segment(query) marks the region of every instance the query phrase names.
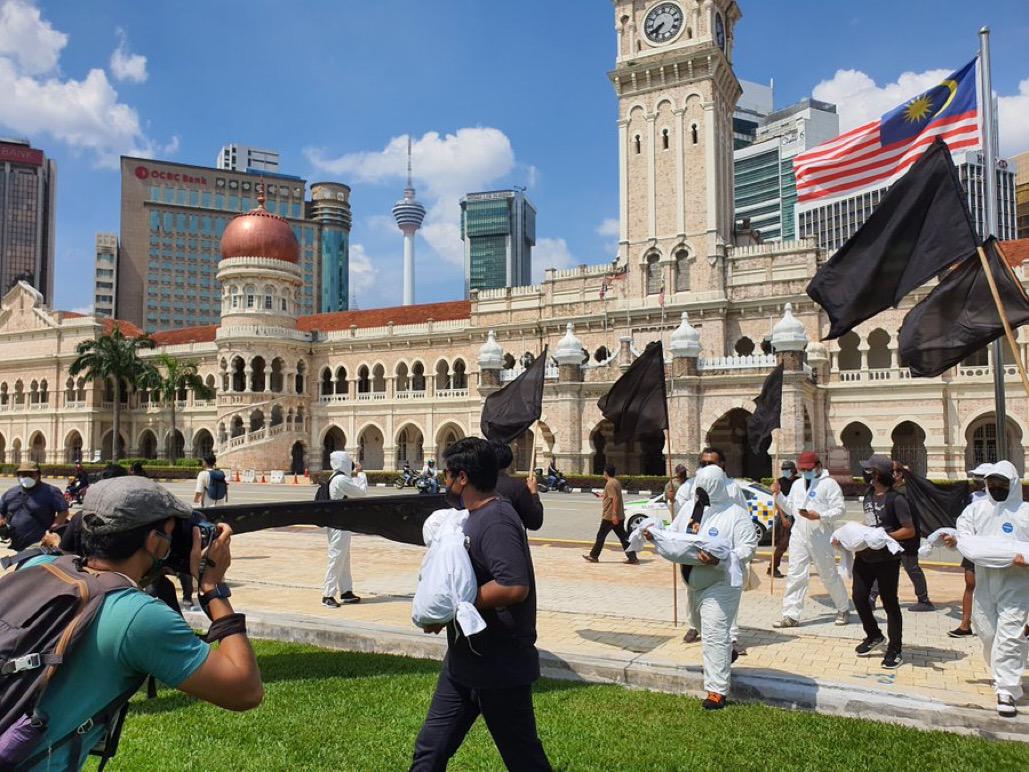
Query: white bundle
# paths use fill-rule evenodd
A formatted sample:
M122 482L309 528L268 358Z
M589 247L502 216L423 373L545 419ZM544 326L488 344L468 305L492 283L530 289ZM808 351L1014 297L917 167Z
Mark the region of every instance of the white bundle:
M423 535L428 548L421 566L418 585L412 604L412 620L416 626L423 627L446 624L456 619L464 635L471 636L485 629L486 623L473 605L478 591L475 574L465 544L464 523L469 515L467 510L448 509L433 513L423 526Z
M1020 555L1029 561L1029 542L1011 540L994 537L969 534L960 534L954 529L940 529L931 534L927 539L929 549L942 539L943 535L955 536L957 540L957 548L963 557L974 563L977 567L1003 569L1012 566L1015 556ZM920 551L927 550L924 544Z
M630 534L628 551L639 552L645 542L644 529L649 529L656 551L660 556L673 563L689 565L705 565L698 559L701 551L719 559L721 565L726 567L732 587L741 587L743 583L743 571L739 560L728 541L722 538L675 531L665 528L658 518L651 517L642 521Z
M903 551L902 547L897 541L887 534L884 528L867 526L856 522L847 522L833 533L833 537L843 549L841 564L842 572L845 578L850 578L853 574L853 563L855 553L865 549L881 550L885 547L894 555Z
M933 532L927 537L923 539L922 543L918 551L920 556L927 556L932 550L941 545L944 536L958 537L958 531L954 528L940 528Z

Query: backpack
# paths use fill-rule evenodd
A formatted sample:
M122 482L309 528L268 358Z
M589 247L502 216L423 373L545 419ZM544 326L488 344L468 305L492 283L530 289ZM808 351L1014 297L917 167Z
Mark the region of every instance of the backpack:
M209 476L207 487L207 497L211 500L216 502L227 498L228 486L224 471L219 469L212 469L207 471Z
M46 728L47 718L37 713L38 705L54 676L95 618L109 592L135 587L125 576L112 572L92 572L84 569L78 556L63 555L52 562L15 571L0 578L0 769L30 767L56 749L70 743L72 756L78 758L83 736L93 726L105 726L105 734L100 744L90 752L102 756L101 768L114 753L130 697L146 679L141 678L130 690L123 693L65 737L57 738L46 748L37 748ZM26 559L39 552L24 553Z
M332 480L338 475L342 474L342 472L334 471L327 480L319 484L319 485L315 493L314 501L328 501L332 500L330 492L330 485Z

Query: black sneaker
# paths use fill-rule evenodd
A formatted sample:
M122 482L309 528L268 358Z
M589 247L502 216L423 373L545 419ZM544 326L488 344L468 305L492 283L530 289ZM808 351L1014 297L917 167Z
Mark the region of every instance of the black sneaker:
M935 606L928 600L926 601L920 601L908 608L909 611L914 612L928 612L935 611Z
M860 656L868 656L872 650L881 646L885 643L885 636L881 635L866 638L855 648L855 652Z
M953 630L948 631L947 635L952 638L956 638L969 637L974 635L974 634L970 627L969 629L964 629L959 626L959 627Z
M361 598L357 596L351 591L346 592L341 594L340 599L343 604L355 604L361 602Z
M898 669L903 663L903 658L901 652L897 651L897 652L888 651L882 661L882 667L886 669Z
M341 605L332 597L323 597L321 602L323 606L333 608L337 608Z

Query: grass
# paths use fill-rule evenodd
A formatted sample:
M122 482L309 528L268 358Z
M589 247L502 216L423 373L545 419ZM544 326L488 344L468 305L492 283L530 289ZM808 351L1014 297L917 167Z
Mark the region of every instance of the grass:
M150 702L137 695L126 723L119 750L108 770L399 770L408 768L414 741L427 709L440 664L400 657L345 653L274 642L255 643L265 681L266 695L261 708L246 714L230 714L166 688ZM957 770L1026 769L1029 764L1029 745L984 740L750 704L734 705L720 713L703 713L696 698L566 682L541 681L534 697L541 736L554 768L570 770L763 769ZM499 756L480 720L451 764L452 770L502 770Z

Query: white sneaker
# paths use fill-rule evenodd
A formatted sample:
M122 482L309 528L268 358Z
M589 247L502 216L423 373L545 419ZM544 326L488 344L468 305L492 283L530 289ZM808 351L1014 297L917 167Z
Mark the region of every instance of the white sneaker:
M844 626L849 624L849 611L837 612L834 623L837 626Z
M797 627L799 624L798 620L792 618L784 615L780 620L773 622L773 628L780 629Z
M999 715L1005 717L1017 717L1017 709L1014 703L1014 699L1009 695L998 695L997 702L997 710Z

